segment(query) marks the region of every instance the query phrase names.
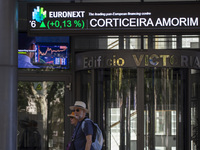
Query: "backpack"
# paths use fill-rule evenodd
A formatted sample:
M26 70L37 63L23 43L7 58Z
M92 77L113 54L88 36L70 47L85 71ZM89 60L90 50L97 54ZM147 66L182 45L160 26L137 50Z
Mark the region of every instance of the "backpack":
M85 122L86 120L90 120L91 121L93 125L93 129L92 142L92 146L94 149L95 150L101 150L103 145L103 135L101 130L98 125L91 120L92 119L86 118L82 123L82 130L84 133L84 128Z

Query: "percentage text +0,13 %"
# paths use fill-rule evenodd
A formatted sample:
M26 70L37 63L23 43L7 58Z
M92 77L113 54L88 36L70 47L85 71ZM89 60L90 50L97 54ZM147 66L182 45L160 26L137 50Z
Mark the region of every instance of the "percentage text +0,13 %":
M82 28L82 30L85 26L85 24L84 20L73 20L75 21L70 20L58 21L60 20L52 21L49 20L47 23L47 28L50 29L53 27L54 28Z

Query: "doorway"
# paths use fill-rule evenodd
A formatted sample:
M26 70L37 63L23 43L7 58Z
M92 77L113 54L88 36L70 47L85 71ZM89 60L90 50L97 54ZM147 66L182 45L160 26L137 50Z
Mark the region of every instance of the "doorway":
M97 105L102 103L102 106L94 110L94 116L102 116L99 122L104 131L105 142L104 149L107 150L130 150L134 149L141 150L139 149L150 150L168 150L189 149L190 145L187 141L190 139L189 128L190 117L187 117L190 112L189 110L188 69L164 68L139 68L135 69L121 68L109 68L105 69L99 69L90 74L94 77L95 82L94 87L88 87L97 93L95 104Z
M149 69L145 69L144 74L144 150L171 150L186 149L187 145L184 143L187 143L188 132L187 129L188 125L187 120L190 119L186 117L188 113L188 91L187 74L187 70L181 69L174 69L166 68L158 69L153 68Z
M36 81L31 78L26 78L18 82L18 143L18 149L20 150L24 148L28 148L33 147L38 148L42 150L58 150L65 149L67 140L64 139L70 139L71 131L71 126L67 117L64 116L68 113L66 107L68 108L71 102L70 95L71 97L70 89L67 88L71 80L71 76L68 77L56 79L55 78L51 79L45 76L46 80ZM42 79L42 77L39 78Z

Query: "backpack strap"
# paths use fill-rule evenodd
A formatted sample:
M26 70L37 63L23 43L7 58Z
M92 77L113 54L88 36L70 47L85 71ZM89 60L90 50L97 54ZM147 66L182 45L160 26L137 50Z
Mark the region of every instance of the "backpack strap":
M82 126L82 130L84 133L85 121L90 121L92 123L93 129L92 142L94 142L96 138L96 133L97 129L94 123L91 119L87 118L85 118L82 123L81 128Z
M74 141L76 137L78 131L80 127L81 125L82 127L82 124L86 118L84 118L80 123L78 126L78 127L75 133L74 137L72 137L72 141Z
M87 118L85 118L82 122L81 128L82 126L82 131L84 132L85 121L91 121L93 125L93 121L91 119Z

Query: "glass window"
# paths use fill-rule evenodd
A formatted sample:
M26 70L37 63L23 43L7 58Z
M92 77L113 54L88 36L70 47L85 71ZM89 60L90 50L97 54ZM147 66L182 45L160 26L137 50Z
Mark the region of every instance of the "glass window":
M156 147L155 150L166 150L166 148L164 147Z
M160 69L157 68L153 69L146 69L145 72L145 87L144 110L144 141L145 149L161 149L163 150L168 149L173 146L174 147L176 147L176 115L175 111L176 113L177 95L178 93L177 88L181 86L179 85L180 79L176 78L179 76L178 75L173 69Z
M193 49L197 48L200 48L199 40L199 36L197 35L183 35L182 38L182 48L195 48Z
M200 108L199 110L200 106L199 100L200 102L200 96L199 92L200 88L200 72L199 70L191 69L191 86L190 84L191 90L191 150L199 150L200 146L200 142L199 140L200 134L199 130L200 126ZM194 86L195 84L195 88Z
M155 122L156 120L155 127L155 134L158 135L164 135L165 133L165 112L162 112L156 111Z
M78 51L85 51L85 49L90 50L98 49L99 50L103 49L104 50L122 50L129 49L127 50L141 49L141 36L135 35L123 36L119 36L115 35L117 36L93 36L75 37L73 41L75 49Z
M176 135L176 111L171 111L171 130L172 128L171 133L172 135Z
M176 35L155 35L153 36L148 35L144 36L144 49L177 49L177 39Z
M122 36L124 37L116 36L108 36L107 41L108 39L108 45L107 49L111 50L114 49L112 50L117 49L128 49L132 50L137 49L141 49L141 36L135 36L131 35L129 36Z
M119 41L118 37L108 37L107 41L108 39L108 49L119 49Z
M142 35L144 36L138 35L130 35L120 36L114 35L116 36L93 36L75 37L73 41L74 41L75 50L78 51L92 50L93 51L94 49L101 50L131 50L150 49L186 49L184 48L191 49L198 49L200 48L199 35Z
M134 69L112 68L114 69L99 69L94 71L94 77L95 81L94 81L96 89L92 89L97 92L95 92L95 102L97 106L94 111L94 115L96 114L100 120L99 120L98 124L103 130L105 145L106 145L105 150L117 150L124 149L122 150L131 149L136 149L137 145L136 146L137 140L137 106L136 97L137 71ZM80 83L81 87L80 92L82 97L88 101L91 101L90 92L90 85L92 74L90 71L80 71Z
M88 71L83 71L79 73L81 74L77 74L76 78L77 84L77 86L76 91L78 96L79 94L79 97L76 97L76 100L80 100L85 102L87 104L89 111L90 112L91 112L90 107L91 109L92 93L92 77L91 77L92 75L91 70L86 70ZM91 118L91 113L89 113L89 117Z
M137 122L136 99L136 71L134 70L118 68L119 69L106 69L102 72L104 72L104 77L102 80L104 86L103 90L105 94L104 95L104 105L106 105L106 123L105 121L106 129L106 137L107 137L106 141L108 149L112 150L127 149L136 149L137 133ZM123 149L120 145L124 145Z
M49 82L45 81L41 82L24 82L20 81L18 84L18 121L19 119L18 126L18 149L25 149L35 147L39 149L59 150L64 149L64 103L64 82Z
M175 35L169 36L171 35L164 36L166 35L156 35L154 38L154 49L176 49L176 37Z

